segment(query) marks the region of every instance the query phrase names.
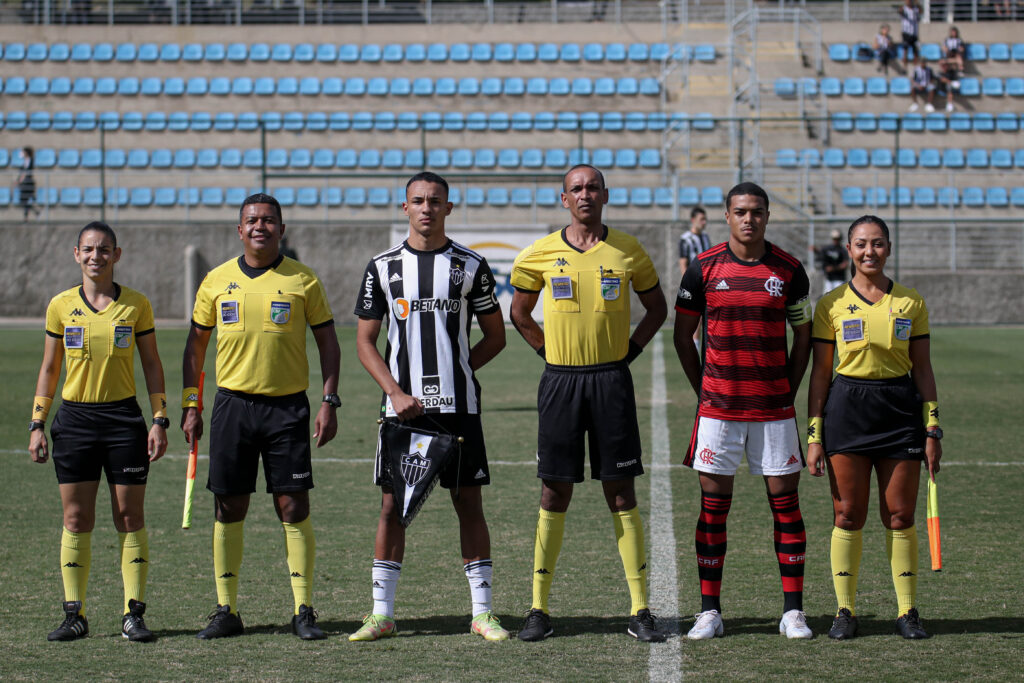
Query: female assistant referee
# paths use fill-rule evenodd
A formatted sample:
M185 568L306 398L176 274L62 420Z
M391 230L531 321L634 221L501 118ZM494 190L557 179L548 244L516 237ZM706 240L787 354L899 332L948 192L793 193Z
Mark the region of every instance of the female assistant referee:
M891 249L888 227L882 219L868 215L855 220L849 229L847 249L856 273L850 282L824 296L817 305L812 331L813 358L808 399L808 467L814 476L824 475L826 459L834 510L834 526L831 541L831 564L838 609L828 637L839 640L853 638L857 632L855 597L862 546L862 530L867 517L872 468L878 480L881 521L886 529L887 547L898 604L897 633L908 639L928 638L915 605L918 564L918 542L914 519L922 460L926 461L930 477L939 472L942 431L939 426L936 384L930 360L929 326L926 305L916 291L894 282L882 272ZM837 376L832 380L833 357L838 352Z
M163 370L158 354L151 304L143 294L115 283L113 270L121 255L113 230L105 223L91 222L80 231L74 254L82 272L82 284L54 296L47 308L44 354L33 402L29 451L34 462L45 463L50 454L44 427L60 375L62 361L66 358L67 372L60 406L52 423L53 457L64 511L60 559L65 598L63 623L47 636L50 641L71 641L88 635L84 606L91 559L91 535L95 522L95 507L101 470L105 471L110 490L114 525L119 533L125 600L121 634L130 641L154 641L155 634L146 628L144 594L149 561L147 533L144 522L144 494L150 464L165 454L167 420ZM135 397L134 348L138 347L154 417L149 430Z

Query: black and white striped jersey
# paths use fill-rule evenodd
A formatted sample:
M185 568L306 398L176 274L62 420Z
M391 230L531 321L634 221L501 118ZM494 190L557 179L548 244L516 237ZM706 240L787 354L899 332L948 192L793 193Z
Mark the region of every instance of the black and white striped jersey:
M469 333L473 315L489 314L501 310L496 297L494 276L485 258L450 239L446 245L435 251L417 251L404 242L372 258L366 268L354 312L357 317L379 320L389 317L385 361L402 390L420 399L427 413L480 413L480 388L469 365L470 344ZM387 416L396 415L386 395L384 401Z

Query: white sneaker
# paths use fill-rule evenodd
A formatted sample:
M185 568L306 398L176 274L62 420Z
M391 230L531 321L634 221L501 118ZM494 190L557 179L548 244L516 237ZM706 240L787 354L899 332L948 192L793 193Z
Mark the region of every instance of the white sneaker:
M912 103L909 108L910 113L911 112L915 112L919 109L919 105L916 103Z
M717 610L709 610L695 615L697 621L687 634L688 638L694 640L711 639L715 637L722 637L724 634L724 629L722 617Z
M961 86L961 82L958 80L952 80L950 84L953 89L955 90L959 90Z
M948 102L945 108L946 112L953 112L954 108L953 104Z
M934 112L935 110L933 105L929 103L925 105L925 112L930 113Z
M785 612L779 623L779 632L790 639L809 639L813 638L813 633L806 623L806 618L804 612L796 609Z

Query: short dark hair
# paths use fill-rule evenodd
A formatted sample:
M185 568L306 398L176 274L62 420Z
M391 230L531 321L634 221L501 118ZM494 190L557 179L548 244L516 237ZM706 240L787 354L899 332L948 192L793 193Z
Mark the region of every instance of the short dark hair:
M852 234L855 229L861 225L868 224L875 224L882 230L887 242L891 241L889 228L883 219L874 215L863 215L855 220L850 226L847 233L847 241L852 242Z
M759 197L763 200L766 212L769 208L769 198L767 193L763 188L756 184L751 182L744 182L736 185L730 189L726 196L725 201L727 210L731 209L731 199L736 196L751 195Z
M82 236L89 231L95 231L100 232L110 237L115 248L117 247L117 240L115 232L113 230L106 222L94 221L87 224L80 230L76 244L77 245L81 244Z
M412 176L408 181L406 185L406 194L408 193L408 189L414 182L426 182L439 185L444 188L446 196L449 194L449 184L441 175L428 171L422 171Z
M268 194L260 192L251 195L245 198L242 203L239 210L239 220L241 223L242 215L245 206L255 204L267 204L273 206L276 211L278 220L283 223L283 216L280 203L272 196Z
M694 219L698 215L707 215L705 209L698 205L693 208L690 213L690 220Z
M567 170L563 177L562 187L563 193L566 189L566 179L573 171L583 168L594 170L600 180L602 188L606 187L605 179L602 172L595 167L589 164L577 164Z

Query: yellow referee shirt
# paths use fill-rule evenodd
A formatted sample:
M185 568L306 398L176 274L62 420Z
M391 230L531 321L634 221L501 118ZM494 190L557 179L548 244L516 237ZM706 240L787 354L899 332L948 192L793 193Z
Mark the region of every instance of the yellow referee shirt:
M873 304L868 301L849 283L829 292L817 304L812 332L813 341L837 345L839 360L837 372L848 377L863 379L887 379L908 374L912 366L909 356L909 344L911 340L926 338L930 335L927 310L924 301L916 291L891 281L890 289L881 300Z
M197 327L217 330L216 378L219 387L240 392L271 396L282 396L305 391L308 387L309 371L306 350L306 325L317 327L333 324L332 315L323 287L312 269L292 259L282 256L271 266L260 269L249 267L242 255L208 272L197 293L192 320Z
M71 288L55 296L48 305L46 316L46 334L63 341L66 364L66 377L62 392L63 400L88 403L112 402L135 396L134 365L135 337L154 333L154 318L150 303L144 295L132 289L116 285L116 299L102 311L95 310L86 299L81 286Z
M659 285L658 276L653 264L638 240L626 233L605 227L605 235L601 242L585 252L580 251L566 241L565 229L537 240L518 255L513 266L510 282L516 289L527 292L543 292L543 302L546 360L550 364L580 366L619 361L627 355L630 330L630 285L638 294L650 291Z

